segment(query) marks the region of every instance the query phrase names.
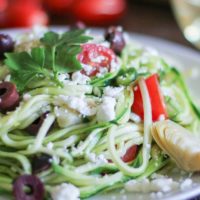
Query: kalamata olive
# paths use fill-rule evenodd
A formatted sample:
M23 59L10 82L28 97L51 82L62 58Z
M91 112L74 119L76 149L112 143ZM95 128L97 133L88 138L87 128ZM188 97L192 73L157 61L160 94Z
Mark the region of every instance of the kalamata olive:
M13 194L15 198L15 200L42 200L44 199L44 195L45 191L44 190L44 186L43 184L37 176L31 175L23 175L19 177L15 180L15 181L13 185Z
M118 55L120 55L121 52L125 46L125 40L123 36L123 31L121 27L116 27L112 26L108 28L105 34L105 41L106 39L109 43L110 42L111 47L110 48Z
M0 111L6 112L4 111L10 111L12 110L18 105L19 101L19 95L17 91L16 87L13 83L9 82L4 82L0 83Z
M33 174L36 174L46 170L50 168L51 164L51 159L52 157L46 154L41 154L43 155L35 156L32 158L32 170Z
M38 118L30 125L26 128L27 132L32 135L37 135L38 132L48 113L49 112L47 112L43 114Z
M5 34L0 34L0 58L4 58L4 53L8 52L12 52L14 49L14 42L10 36Z

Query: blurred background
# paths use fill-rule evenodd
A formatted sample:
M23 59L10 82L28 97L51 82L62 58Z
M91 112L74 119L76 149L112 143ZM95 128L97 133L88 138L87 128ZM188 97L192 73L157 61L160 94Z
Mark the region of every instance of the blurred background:
M191 43L200 48L200 0L123 0L0 0L0 28L29 27L36 25L62 25L66 26L69 25L74 26L79 21L84 22L77 25L83 27L85 23L86 26L101 27L105 27L116 24L123 26L125 30L154 36L177 42L194 48Z

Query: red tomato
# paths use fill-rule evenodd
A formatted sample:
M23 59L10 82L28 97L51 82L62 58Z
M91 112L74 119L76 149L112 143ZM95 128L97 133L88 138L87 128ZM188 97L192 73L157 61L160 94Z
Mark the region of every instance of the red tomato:
M79 20L80 20L88 24L93 25L100 25L111 24L120 19L122 16L125 10L126 6L126 1L124 0L76 0L73 7L73 12L78 21Z
M6 8L8 4L8 1L6 0L0 0L0 12L4 11Z
M51 12L57 14L65 14L71 7L74 0L43 0L44 4L45 7Z
M5 25L8 27L30 27L36 25L47 25L48 21L48 17L44 11L35 3L31 3L30 1L24 1L20 0L13 3L8 6L5 12Z
M101 68L106 68L109 72L111 65L112 61L117 62L117 60L116 56L112 50L104 46L95 44L84 44L82 47L83 50L82 51L78 56L78 60L82 63L87 65L92 66L93 69L89 72L83 69L82 72L82 73L87 75L90 76L94 76L98 73L100 72Z
M158 76L159 75L155 74L146 79L146 84L149 94L151 102L152 110L152 117L153 121L156 121L160 119L158 118L162 115L166 118L168 117L164 101L164 99L159 86ZM143 119L144 119L144 114L142 98L140 90L138 86L137 85L134 89L134 102L132 106L132 111L138 115Z
M132 146L127 150L125 154L122 158L123 161L126 162L130 162L134 160L136 156L137 152L137 145L134 145Z

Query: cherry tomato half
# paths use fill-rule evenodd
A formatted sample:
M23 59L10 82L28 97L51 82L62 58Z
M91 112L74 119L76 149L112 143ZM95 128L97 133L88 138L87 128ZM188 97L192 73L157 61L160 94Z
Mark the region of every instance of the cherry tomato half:
M73 12L77 20L80 20L90 25L106 25L111 24L115 22L121 18L125 10L126 6L126 1L124 0L75 0L75 2L73 8Z
M163 96L159 86L158 76L157 74L153 74L153 75L147 78L145 82L148 90L151 102L152 112L152 117L153 121L155 121L159 120L160 116L164 116L165 120L166 119L168 115L167 114L166 107L165 105ZM141 92L138 86L137 85L134 89L134 102L132 106L132 111L138 115L143 119L144 119L144 115L143 104L142 99Z
M127 150L125 154L121 159L125 162L129 162L133 161L136 157L137 153L137 145L134 145L132 146Z
M103 68L109 72L112 64L112 62L117 62L117 60L116 56L112 50L104 46L96 44L84 44L82 47L83 50L82 51L78 56L78 60L82 63L84 64L92 67L92 70L88 71L83 69L82 72L82 73L87 75L90 76L94 76L98 73L102 71L100 70Z

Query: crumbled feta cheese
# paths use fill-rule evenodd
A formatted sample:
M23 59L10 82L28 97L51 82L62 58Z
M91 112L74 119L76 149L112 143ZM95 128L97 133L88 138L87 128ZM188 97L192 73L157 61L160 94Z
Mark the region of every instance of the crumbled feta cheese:
M97 164L104 164L108 163L108 161L103 154L101 154L97 156L97 155L93 153L89 153L87 156L90 161Z
M110 96L108 97L118 98L121 94L122 90L123 92L124 87L115 87L107 86L109 87L105 87L103 93L104 91L104 96Z
M76 113L66 109L59 107L56 106L54 109L54 112L56 116L59 127L62 127L63 128L69 125L71 125L81 123L82 120L79 114Z
M116 102L115 98L109 97L103 97L103 101L97 108L97 121L99 122L106 121L110 121L115 119L115 108Z
M165 116L162 114L158 117L158 121L162 121L165 120Z
M54 145L52 142L49 142L47 145L47 149L52 150Z
M73 81L78 84L83 84L83 85L90 81L90 78L87 76L83 74L79 71L75 72L72 74L72 81Z
M89 65L83 64L84 63L81 64L83 68L87 75L90 75L93 70L93 67Z
M159 178L151 181L148 179L143 179L136 181L138 180L132 180L128 182L125 184L125 188L127 191L136 192L142 192L146 193L151 192L167 192L175 189L178 188L179 183L174 181L170 178Z
M99 164L104 164L108 163L108 162L104 155L103 154L99 154L101 155L97 156L96 162Z
M91 57L91 61L95 63L101 63L102 61L106 60L106 57L104 56L98 56L96 57Z
M68 83L69 81L69 74L65 73L60 74L58 76L58 80L64 84Z
M51 193L51 196L53 200L79 200L80 192L78 188L71 184L64 183L60 184L62 185L56 186L52 189L50 193Z
M140 123L142 120L139 115L136 114L132 112L130 114L130 120L136 123Z
M112 59L111 63L111 67L110 72L115 72L119 70L120 66L119 61L117 62L116 60Z
M81 114L85 116L92 116L96 114L96 105L95 101L91 99L87 99L83 97L69 96L60 95L56 97L55 98L54 104L58 106L62 106L65 105L71 109L72 109L79 112Z
M27 93L26 92L23 96L23 100L26 101L28 101L31 97L31 95Z
M107 72L108 74L108 69L105 67L101 67L100 66L99 71L96 75L96 77L103 77Z
M188 178L186 179L181 183L180 187L182 191L183 191L188 188L191 187L192 183L193 183L192 179Z

